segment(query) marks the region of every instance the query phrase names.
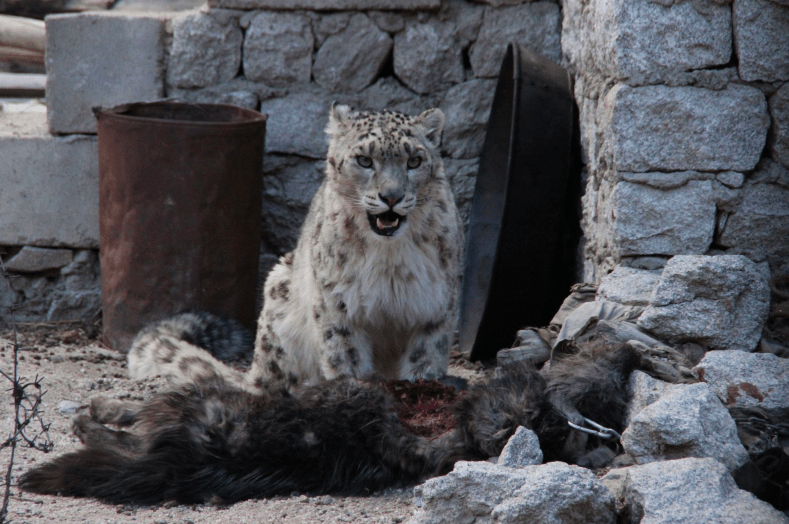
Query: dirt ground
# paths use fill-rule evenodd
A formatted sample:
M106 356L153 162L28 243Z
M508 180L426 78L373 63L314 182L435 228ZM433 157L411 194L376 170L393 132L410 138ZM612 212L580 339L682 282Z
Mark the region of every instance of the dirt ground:
M407 521L413 512L413 489L393 489L367 497L310 497L299 495L262 500L251 500L224 507L207 504L195 506L139 507L108 505L94 500L30 494L17 489L16 482L21 474L30 468L79 447L80 443L71 433L70 422L75 410L86 406L92 397L103 395L121 399L144 400L167 386L162 379L136 381L128 379L126 374L125 355L107 348L88 336L89 331L78 324L32 325L19 325L18 338L20 348L18 372L22 383L34 381L38 377L45 392L42 399L42 418L48 426L53 448L48 454L22 445L18 446L14 462L8 521L16 523L39 523L44 522L112 524L130 522L160 524L274 522L320 523L340 523L344 522L392 524ZM10 380L0 377L4 384L0 390L0 442L5 441L13 430L13 400ZM10 375L13 369L13 332L3 329L0 333L0 370ZM10 460L10 448L0 450L0 474L4 478ZM453 366L451 372L462 376L474 373L461 366ZM36 434L31 428L27 436Z

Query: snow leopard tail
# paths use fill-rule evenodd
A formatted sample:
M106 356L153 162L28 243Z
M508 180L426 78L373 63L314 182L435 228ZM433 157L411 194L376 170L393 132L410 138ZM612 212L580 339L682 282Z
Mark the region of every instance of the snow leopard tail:
M159 375L167 377L176 383L186 383L215 379L228 381L239 386L243 381L242 374L226 365L221 361L250 361L254 346L254 333L235 320L200 311L187 311L147 326L135 337L128 354L128 369L131 378L138 379Z

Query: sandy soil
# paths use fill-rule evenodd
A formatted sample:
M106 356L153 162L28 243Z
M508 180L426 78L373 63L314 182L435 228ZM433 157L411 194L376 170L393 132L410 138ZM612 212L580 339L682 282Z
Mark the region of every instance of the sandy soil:
M167 386L162 379L136 381L126 378L125 355L106 348L88 336L86 330L78 325L21 325L18 336L20 348L18 372L23 382L40 378L45 393L42 400L43 419L48 425L53 451L46 453L19 445L14 462L8 520L15 523L72 522L104 524L134 522L162 524L272 522L327 523L351 522L392 524L406 521L413 514L412 489L394 489L368 497L310 497L299 495L262 500L246 501L225 507L211 505L158 507L136 507L107 505L94 500L29 494L16 489L16 480L27 469L80 446L79 441L71 434L70 423L75 409L86 406L92 397L101 395L125 399L144 400ZM13 433L13 400L10 389L11 383L0 377L4 383L0 393L0 443ZM0 369L9 375L13 370L12 331L0 331ZM10 449L0 450L0 472L4 477L10 457ZM475 372L454 365L452 373L468 377Z

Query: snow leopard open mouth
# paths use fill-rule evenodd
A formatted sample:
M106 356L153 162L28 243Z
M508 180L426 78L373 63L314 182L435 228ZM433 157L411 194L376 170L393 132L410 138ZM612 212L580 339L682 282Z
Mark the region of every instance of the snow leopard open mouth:
M391 210L387 212L375 215L368 213L368 218L372 230L376 233L383 236L391 236L397 231L405 220L406 217L398 214Z

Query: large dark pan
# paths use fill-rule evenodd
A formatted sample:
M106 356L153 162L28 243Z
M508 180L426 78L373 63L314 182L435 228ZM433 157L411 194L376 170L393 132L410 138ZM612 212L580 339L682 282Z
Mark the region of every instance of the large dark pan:
M547 325L575 280L576 255L580 233L578 213L579 201L579 163L577 159L576 114L569 73L561 67L513 43L508 46L497 84L481 158L467 236L460 318L460 350L475 360L493 358L498 350L510 346L519 327Z

